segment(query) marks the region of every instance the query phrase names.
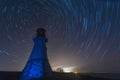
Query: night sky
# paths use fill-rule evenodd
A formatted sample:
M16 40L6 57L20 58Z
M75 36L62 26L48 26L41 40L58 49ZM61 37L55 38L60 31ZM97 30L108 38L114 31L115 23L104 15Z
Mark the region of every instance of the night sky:
M0 0L0 71L21 71L24 67L29 57L32 50L34 44L32 39L35 37L35 33L37 28L42 27L46 29L47 31L48 42L47 44L49 61L53 69L56 67L67 68L71 68L73 72L74 71L87 72L120 72L120 0Z

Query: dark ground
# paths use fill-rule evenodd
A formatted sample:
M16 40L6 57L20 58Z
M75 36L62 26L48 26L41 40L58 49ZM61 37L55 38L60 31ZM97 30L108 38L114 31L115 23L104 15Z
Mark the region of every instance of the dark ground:
M87 74L73 74L73 73L56 73L54 72L52 76L46 77L43 80L115 80L115 79L99 78L99 77L92 77ZM19 79L21 72L0 72L0 80L19 80ZM117 79L116 80L117 80Z

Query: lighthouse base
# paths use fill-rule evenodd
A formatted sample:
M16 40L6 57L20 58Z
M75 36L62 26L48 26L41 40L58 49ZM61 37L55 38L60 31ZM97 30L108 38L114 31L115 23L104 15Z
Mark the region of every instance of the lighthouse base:
M43 78L45 74L44 70L43 61L41 60L32 60L28 61L28 62L22 73L22 75L20 79L21 80L35 80Z

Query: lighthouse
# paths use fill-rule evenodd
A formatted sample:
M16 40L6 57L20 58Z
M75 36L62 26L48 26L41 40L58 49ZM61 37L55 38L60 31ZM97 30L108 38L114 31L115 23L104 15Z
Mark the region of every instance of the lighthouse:
M44 77L51 74L52 73L52 69L51 69L47 55L47 51L46 44L48 41L48 39L46 37L46 30L43 28L38 28L36 31L36 37L33 38L34 44L34 46L30 56L27 62L25 67L24 68L22 72L22 74L20 78L20 80L40 80Z

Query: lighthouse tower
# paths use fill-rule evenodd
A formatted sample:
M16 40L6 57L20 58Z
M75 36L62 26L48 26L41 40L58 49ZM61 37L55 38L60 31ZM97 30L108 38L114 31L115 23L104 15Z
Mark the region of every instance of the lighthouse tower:
M48 61L47 54L46 42L48 41L45 35L46 30L42 28L38 28L36 32L36 36L37 37L33 38L34 44L34 46L30 56L24 69L23 70L22 74L20 78L20 80L39 80L43 78L43 77L51 74L52 72L52 70L50 66Z

